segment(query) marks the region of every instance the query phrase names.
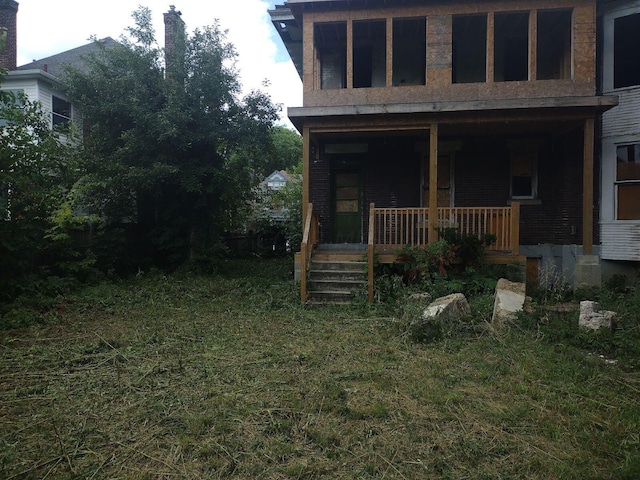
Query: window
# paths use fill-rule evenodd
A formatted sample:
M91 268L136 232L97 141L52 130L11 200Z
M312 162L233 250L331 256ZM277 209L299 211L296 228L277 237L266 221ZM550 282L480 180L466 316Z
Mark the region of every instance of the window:
M494 81L498 82L505 81L521 81L528 80L529 38L529 12L520 13L496 13L494 17Z
M359 21L353 23L353 88L386 87L386 22L382 20L380 21Z
M617 200L617 220L640 220L640 143L617 146L616 178Z
M10 108L15 107L21 110L24 106L24 89L5 89L1 90L0 101L0 108L8 107ZM10 120L6 118L0 118L0 127L7 125Z
M426 85L426 18L422 17L421 18L393 19L393 78L392 82L394 86L417 85Z
M345 22L338 22L336 23L325 23L315 24L314 29L314 38L317 58L320 65L320 89L338 89L346 87L346 41L347 31Z
M640 48L640 13L614 19L614 88L619 88L640 85L640 61L638 60Z
M511 198L516 199L534 199L537 195L537 174L536 155L532 153L512 153L511 160Z
M544 10L537 13L537 65L536 76L538 80L561 79L571 79L571 34L572 12L568 10Z
M452 83L463 83L486 82L486 49L487 27L487 19L486 15L465 16L453 16L452 27Z
M53 127L64 128L68 128L71 118L71 104L67 101L53 95L52 100L52 121Z

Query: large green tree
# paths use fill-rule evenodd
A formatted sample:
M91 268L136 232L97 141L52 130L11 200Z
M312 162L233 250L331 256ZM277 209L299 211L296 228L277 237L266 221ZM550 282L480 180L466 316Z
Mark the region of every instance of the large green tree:
M241 98L241 87L235 66L236 52L217 23L179 38L175 55L164 68L164 52L157 46L149 9L141 7L133 14L134 24L114 47L100 49L86 59L86 68L67 70L68 94L82 109L85 125L84 157L87 163L87 194L84 200L108 225L131 220L147 232L159 260L194 262L199 254L207 254L220 236L244 209L253 187L260 179L265 150L269 147L269 131L277 117L277 109L265 93L255 91Z

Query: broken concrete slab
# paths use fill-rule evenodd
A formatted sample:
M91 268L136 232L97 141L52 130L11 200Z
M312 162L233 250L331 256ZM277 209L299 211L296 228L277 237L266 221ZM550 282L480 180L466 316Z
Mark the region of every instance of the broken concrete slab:
M471 310L465 296L460 293L457 293L435 299L423 312L421 317L410 323L409 330L410 337L415 341L427 343L437 339L442 336L444 322L459 320L471 314Z
M526 298L526 287L524 283L518 282L512 282L506 279L500 278L496 286L494 306L492 318L492 323L496 326L502 326L505 321L510 320L514 320L517 316L517 312L523 310Z
M601 328L613 329L615 325L616 313L612 311L602 310L601 311L598 302L592 301L580 301L579 327L593 330L597 330Z

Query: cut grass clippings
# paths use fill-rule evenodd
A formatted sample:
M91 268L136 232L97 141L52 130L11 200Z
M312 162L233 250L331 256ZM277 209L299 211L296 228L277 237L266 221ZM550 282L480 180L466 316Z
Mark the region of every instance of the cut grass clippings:
M154 275L89 288L61 302L44 325L0 332L0 479L21 478L217 478L260 479L365 478L410 479L616 479L640 477L640 377L637 372L626 372L572 347L540 341L532 331L514 328L500 337L487 331L426 345L411 343L399 319L366 306L302 308L292 276L292 260L258 260L225 263L216 276Z

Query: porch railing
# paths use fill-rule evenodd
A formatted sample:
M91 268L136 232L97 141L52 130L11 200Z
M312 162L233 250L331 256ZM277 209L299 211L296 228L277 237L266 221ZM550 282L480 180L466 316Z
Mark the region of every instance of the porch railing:
M519 237L519 202L512 202L511 206L505 207L438 207L437 212L437 228L452 228L463 234L475 235L492 234L496 236L496 243L490 246L489 250L518 253ZM429 225L428 214L428 208L376 208L372 203L370 212L369 243L373 241L374 249L388 251L400 249L406 246L426 246L428 242Z
M313 211L313 204L308 202L306 209L305 220L301 245L300 271L301 275L301 301L305 303L307 295L307 274L310 260L314 247L317 246L319 238L318 235L319 228L317 215Z

